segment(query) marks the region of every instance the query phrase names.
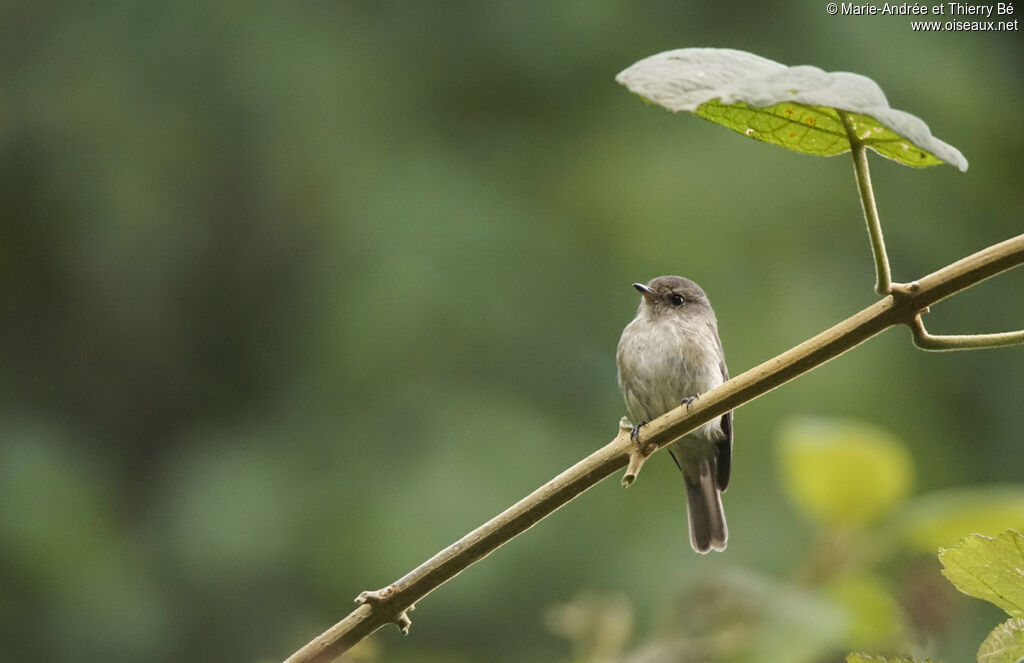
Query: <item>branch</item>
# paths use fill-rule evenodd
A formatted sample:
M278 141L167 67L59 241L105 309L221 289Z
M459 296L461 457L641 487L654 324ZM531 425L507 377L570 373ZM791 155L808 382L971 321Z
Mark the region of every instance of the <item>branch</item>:
M699 426L766 393L788 381L840 355L893 325L903 324L914 329L920 313L941 300L1024 262L1024 234L987 248L909 284L893 284L891 294L818 335L711 390L689 405L676 408L645 425L642 451L630 438L628 430L621 428L614 440L552 479L497 516L478 527L384 589L361 594L357 601L360 605L344 619L291 656L285 663L327 663L386 623L395 623L407 631L410 622L407 613L423 597L612 473L628 465L633 476L646 457Z

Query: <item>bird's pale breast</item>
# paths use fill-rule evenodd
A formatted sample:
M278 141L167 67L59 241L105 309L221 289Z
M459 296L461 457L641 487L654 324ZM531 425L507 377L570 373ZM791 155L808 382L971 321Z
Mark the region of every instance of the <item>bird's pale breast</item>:
M708 325L692 324L677 319L651 320L638 317L627 326L618 347L619 379L631 418L636 422L650 420L679 405L682 399L706 392L723 382L718 353L718 346L712 329ZM718 420L708 425L706 433L709 437L720 429Z

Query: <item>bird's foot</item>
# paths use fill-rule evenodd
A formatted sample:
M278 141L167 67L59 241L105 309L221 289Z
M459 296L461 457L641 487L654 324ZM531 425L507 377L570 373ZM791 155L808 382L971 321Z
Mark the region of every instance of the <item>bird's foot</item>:
M701 396L699 392L692 396L683 398L680 402L681 405L686 405L688 410L691 403L696 400Z
M630 439L640 447L640 429L649 422L646 420L632 426L630 430Z

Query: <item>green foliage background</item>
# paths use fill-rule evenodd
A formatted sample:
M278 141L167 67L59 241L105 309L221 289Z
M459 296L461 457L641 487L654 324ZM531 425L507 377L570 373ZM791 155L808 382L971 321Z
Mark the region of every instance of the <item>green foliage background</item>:
M612 80L618 70L660 49L701 45L741 48L783 62L862 72L882 84L893 106L921 116L972 162L966 175L946 166L919 172L872 157L874 181L896 280L907 280L1021 231L1024 70L1020 33L911 33L908 18L830 17L821 3L550 2L61 3L13 0L0 3L0 643L0 660L279 660L348 611L357 592L384 585L613 436L623 408L615 385L614 344L637 304L630 282L676 272L700 281L714 302L733 374L771 357L873 301L871 260L848 157L818 159L793 154L642 103ZM544 609L585 589L628 597L641 634L653 630L682 586L711 570L740 568L784 578L809 544L812 526L798 517L780 485L774 438L789 416L805 414L866 418L905 441L916 467L916 490L1019 480L1024 473L1024 350L938 355L915 351L905 330L893 331L738 412L734 480L726 499L732 535L726 554L699 558L687 546L682 490L670 462L652 462L631 491L609 480L421 603L409 639L389 629L375 638L387 661L567 661L570 650L545 626ZM1009 330L1024 325L1024 273L1017 270L940 307L927 320L933 333ZM990 606L950 599L952 616L938 642L946 660L968 660L998 616ZM934 554L921 563L938 577Z

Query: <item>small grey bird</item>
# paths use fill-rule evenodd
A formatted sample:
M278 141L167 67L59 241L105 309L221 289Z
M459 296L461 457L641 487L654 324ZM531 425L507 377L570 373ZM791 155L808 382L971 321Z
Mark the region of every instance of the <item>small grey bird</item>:
M618 383L634 426L635 439L644 424L683 403L687 403L727 380L728 374L717 328L717 321L706 294L694 281L678 276L660 276L645 284L633 283L642 296L636 316L624 329L617 348ZM733 436L733 415L731 411L669 445L669 451L682 473L686 488L691 546L699 553L726 549L728 532L720 495L729 483Z

